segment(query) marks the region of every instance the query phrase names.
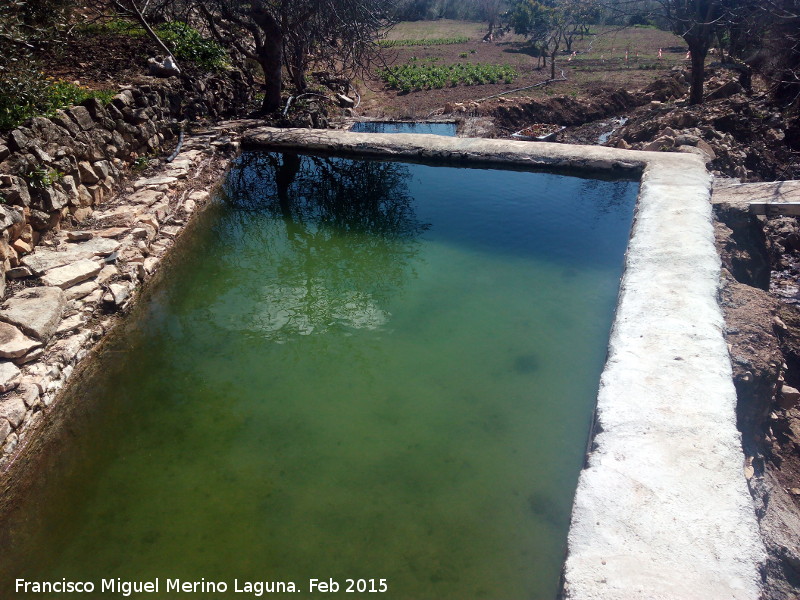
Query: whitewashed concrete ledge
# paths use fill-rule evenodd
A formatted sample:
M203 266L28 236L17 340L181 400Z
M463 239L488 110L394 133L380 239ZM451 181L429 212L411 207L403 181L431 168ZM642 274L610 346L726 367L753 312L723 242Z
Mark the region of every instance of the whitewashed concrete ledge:
M260 128L245 134L242 147L335 153L406 160L490 164L500 167L559 168L641 173L641 185L605 368L601 376L593 442L576 491L563 576L563 598L576 600L683 599L756 600L760 595L765 553L743 471L744 458L735 416L736 399L727 347L723 337L723 317L717 301L720 261L714 246L710 197L711 179L698 155L642 152L595 147L420 135L378 134Z

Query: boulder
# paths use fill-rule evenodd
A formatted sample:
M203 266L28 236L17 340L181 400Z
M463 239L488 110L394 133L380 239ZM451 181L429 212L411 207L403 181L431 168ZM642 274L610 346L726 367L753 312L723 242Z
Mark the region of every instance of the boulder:
M23 289L6 300L0 307L0 320L16 326L26 334L45 343L53 335L59 323L66 301L65 293L59 288L41 286Z

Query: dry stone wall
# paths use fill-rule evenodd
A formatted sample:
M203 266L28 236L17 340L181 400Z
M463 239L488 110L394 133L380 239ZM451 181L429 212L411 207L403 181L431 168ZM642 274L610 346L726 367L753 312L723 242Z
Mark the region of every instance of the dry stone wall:
M217 178L221 158L234 147L226 129L215 126L209 134L188 137L181 153L157 175L122 181L138 157L161 151L163 143L175 134L175 120L203 115L217 118L247 105L248 88L241 77L212 77L189 84L175 77L119 92L107 106L93 99L48 118L35 118L0 140L0 381L0 475L7 470L29 432L33 431L78 363L113 324L108 315L128 305L139 283L154 273L157 264L194 210L208 199L208 191L195 186Z
M236 109L247 105L249 89L240 73L233 72L225 76L210 76L204 79L189 80L173 77L166 80L152 79L151 84L121 90L107 106L96 99L89 99L81 105L58 111L52 118L35 117L0 140L0 280L0 296L4 293L7 279L26 277L32 275L21 263L22 257L29 254L46 232L58 229L62 220L69 217L80 225L90 219L96 207L111 195L117 183L137 158L158 152L164 143L175 135L178 120L200 116L220 117L233 114Z

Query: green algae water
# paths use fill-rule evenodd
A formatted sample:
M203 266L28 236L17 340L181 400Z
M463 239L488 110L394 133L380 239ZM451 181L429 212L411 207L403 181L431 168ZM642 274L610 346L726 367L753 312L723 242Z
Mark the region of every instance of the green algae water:
M573 495L584 452L638 186L629 181L602 181L539 173L455 168L251 152L236 162L217 201L202 214L129 319L124 331L64 401L82 407L36 489L0 537L0 598L245 598L250 597L432 599L553 599L557 593ZM16 584L24 582L89 583L95 591L42 594Z

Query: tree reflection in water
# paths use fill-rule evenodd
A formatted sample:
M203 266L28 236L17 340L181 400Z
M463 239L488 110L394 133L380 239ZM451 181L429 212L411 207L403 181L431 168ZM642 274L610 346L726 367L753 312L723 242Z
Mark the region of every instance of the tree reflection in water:
M389 299L399 292L409 276L414 276L413 262L420 249L419 235L429 227L417 220L407 182L411 175L407 166L395 163L327 158L295 154L245 153L236 163L229 174L222 196L233 209L225 218L226 236L238 240L247 256L239 255L243 268L255 264L270 265L266 281L261 280L257 311L250 311L240 324L256 330L276 341L285 341L299 335L325 332L334 327L377 330L389 321ZM230 299L220 298L230 311Z

